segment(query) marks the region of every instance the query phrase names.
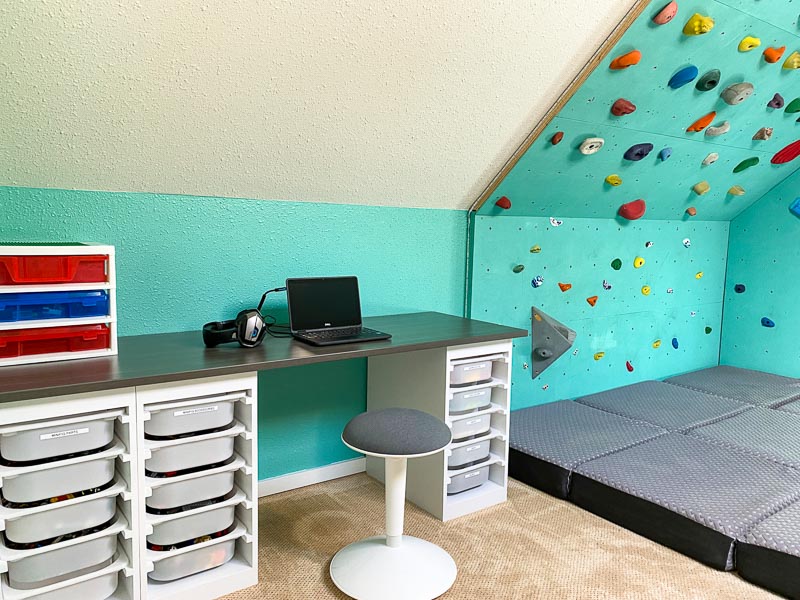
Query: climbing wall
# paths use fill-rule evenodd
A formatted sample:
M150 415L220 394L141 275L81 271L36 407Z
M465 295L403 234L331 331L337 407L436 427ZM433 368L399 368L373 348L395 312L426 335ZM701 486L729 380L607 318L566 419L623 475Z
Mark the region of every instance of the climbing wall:
M800 36L797 31L800 6L796 0L708 0L697 2L652 2L501 183L479 214L568 218L616 218L621 206L641 198L646 206L634 205L620 211L625 215L644 218L658 220L731 220L795 170L794 147L774 159L775 155L800 138Z
M723 336L722 364L769 371L789 376L800 377L800 322L797 317L800 300L800 174L795 174L765 196L731 224L728 273L725 295L725 313ZM793 206L797 206L794 214L789 209Z
M718 363L729 224L724 222L643 221L622 224L610 219L507 217L477 216L475 226L472 285L472 317L530 329L532 305L577 332L573 347L535 380L531 376L531 337L515 341L512 404L516 409L713 365Z

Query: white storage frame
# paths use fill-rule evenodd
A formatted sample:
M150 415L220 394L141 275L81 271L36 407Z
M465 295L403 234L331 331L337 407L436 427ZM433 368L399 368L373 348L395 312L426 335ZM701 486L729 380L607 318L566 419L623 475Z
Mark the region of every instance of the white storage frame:
M510 409L510 387L512 344L510 340L430 349L391 355L370 357L368 365L368 410L396 407L412 408L424 411L442 420L450 427L454 421L472 418L485 414L491 414L491 430L475 438L453 443L444 450L432 456L408 460L407 499L441 520L446 521L504 502L507 498L508 454L508 440ZM492 381L469 386L450 388L450 378L454 365L469 359L492 361ZM490 439L490 456L488 461L459 470L447 470L447 459L455 448ZM480 388L491 388L491 403L488 408L458 415L449 415L449 403L453 393ZM447 486L452 476L489 465L489 481L477 488L451 496L447 496ZM384 480L384 460L367 456L367 473L380 481Z
M56 292L104 290L109 292L109 314L105 316L81 318L49 319L0 323L0 331L9 330L100 324L108 324L110 331L110 347L105 349L35 355L9 358L0 358L0 366L41 363L47 362L116 355L117 349L116 279L115 262L115 250L114 246L91 243L83 243L82 245L64 246L4 246L0 245L0 256L31 256L108 255L107 281L103 283L75 283L31 285L0 285L0 294L7 293Z

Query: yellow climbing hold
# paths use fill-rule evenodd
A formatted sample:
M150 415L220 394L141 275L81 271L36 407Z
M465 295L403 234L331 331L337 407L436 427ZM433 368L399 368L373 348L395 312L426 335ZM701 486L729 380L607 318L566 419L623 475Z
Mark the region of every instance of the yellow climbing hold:
M660 339L653 342L652 346L654 349L658 349L661 345L661 341Z
M714 26L714 21L711 17L702 15L696 12L686 23L683 29L683 33L688 36L701 35L708 33Z
M698 195L702 195L706 193L710 190L710 184L706 181L701 181L693 186L693 191Z
M705 272L701 271L697 273L696 274L695 276L698 280L703 278Z
M782 69L800 69L800 51L796 51L789 55L783 64Z
M645 259L641 257L636 257L633 263L634 268L641 268L645 263Z
M605 355L605 353L603 352L598 352L593 355L594 360L597 361L601 360Z
M728 194L736 196L741 196L745 195L746 191L745 190L742 186L736 185L734 186L733 186L728 190Z
M650 295L651 291L651 287L647 285L646 285L641 288L641 293L646 296Z
M610 174L612 175L608 175L605 179L605 182L612 186L618 186L622 184L622 178L615 174Z
M738 46L738 50L741 52L747 52L753 50L761 45L761 39L751 36L747 36L741 40Z
M542 249L541 248L539 245L535 245L530 248L530 253L540 253Z

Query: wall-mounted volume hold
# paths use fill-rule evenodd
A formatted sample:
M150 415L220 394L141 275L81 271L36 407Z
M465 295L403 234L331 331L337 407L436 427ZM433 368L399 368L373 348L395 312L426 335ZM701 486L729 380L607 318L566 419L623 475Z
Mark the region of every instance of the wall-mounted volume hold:
M668 82L668 86L673 89L677 89L691 82L697 77L699 72L697 66L691 65L680 70L673 75Z
M718 69L712 69L701 76L695 85L695 88L699 91L703 92L712 90L719 84L721 73Z
M800 98L795 98L785 107L785 112L791 114L795 113L800 112Z
M729 189L727 193L730 195L735 196L741 196L745 195L746 191L742 186L738 185L735 185L730 188Z
M734 167L733 172L738 173L758 164L760 161L759 157L751 157L742 161Z
M777 63L782 57L787 47L783 46L778 48L773 47L769 47L764 50L763 53L764 60L768 63Z
M612 60L609 66L610 70L620 70L628 68L639 63L642 56L640 50L634 50L617 57Z
M606 183L614 187L621 185L623 181L619 176L615 174L611 174L606 177L605 180Z
M787 57L782 66L783 69L791 70L794 69L800 69L800 52L796 51Z
M668 24L676 15L678 10L678 6L677 2L673 0L663 7L652 19L653 23L660 25Z
M551 144L554 145L554 146L558 144L563 140L564 134L562 131L556 131L558 132L554 133L550 140Z
M714 164L719 158L719 154L715 152L712 152L707 155L703 160L701 164L704 166L708 166Z
M771 163L776 164L783 164L794 160L800 153L800 140L791 143L776 153L771 159Z
M716 112L713 111L709 113L698 119L689 126L686 130L688 132L697 132L701 131L707 127L713 121L716 116Z
M653 149L653 144L649 143L640 143L632 146L624 152L623 158L630 161L639 161L646 157Z
M642 199L637 199L637 200L621 205L618 211L619 216L627 220L637 220L644 216L646 209L646 202Z
M670 158L672 154L672 148L670 147L664 147L659 153L659 159L663 162Z
M635 112L636 107L633 103L628 100L623 98L620 98L614 102L610 110L613 115L619 117Z
M783 108L785 103L784 99L780 93L775 93L773 97L767 104L767 108L778 109Z
M738 50L741 52L748 52L753 50L761 45L761 39L751 36L747 36L741 40L738 46Z
M800 218L800 197L798 197L791 203L789 207L789 211L795 216Z
M692 189L698 196L706 194L710 189L710 184L706 181L702 181L695 184Z
M773 133L773 128L769 127L762 127L755 133L752 139L757 140L765 141L770 139Z
M706 128L705 133L705 137L718 137L727 133L730 131L730 121L724 121L723 123L717 126L711 126Z
M591 155L597 153L603 146L605 142L603 138L595 137L591 137L583 140L579 147L579 151L584 155Z
M722 92L721 96L724 102L730 105L737 105L743 102L753 94L754 90L753 84L748 82L741 82L729 86Z
M714 20L709 16L704 16L696 12L686 23L683 29L683 34L690 36L702 35L711 31L715 24Z
M496 206L502 209L507 210L511 208L511 201L505 196L500 197L495 203Z

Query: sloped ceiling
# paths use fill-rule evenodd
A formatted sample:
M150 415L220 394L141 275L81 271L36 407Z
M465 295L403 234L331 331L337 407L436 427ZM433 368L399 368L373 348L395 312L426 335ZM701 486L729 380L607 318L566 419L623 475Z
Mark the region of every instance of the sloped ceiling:
M0 185L134 191L310 201L466 209L631 6L634 0L504 0L500 2L325 0L239 0L228 2L193 0L120 2L116 0L38 0L0 2Z
M787 0L680 1L677 16L668 24L656 25L651 20L667 2L652 2L513 168L479 212L488 215L614 218L620 205L641 198L648 208L644 218L658 220L689 219L685 211L691 206L697 210L696 220L731 220L795 170L800 160L778 166L769 161L778 150L800 138L798 115L766 106L776 92L783 96L787 105L800 95L800 70L782 69L785 58L800 47L798 28L799 2ZM710 91L697 91L694 81L675 90L666 85L677 71L694 64L701 75L715 68L721 71L720 85ZM694 121L715 110L714 126L729 120L730 132L717 138L686 130ZM732 84L749 81L756 89L751 97L738 105L727 105L720 93ZM695 13L714 18L715 27L704 35L689 36L682 33L685 22ZM610 70L611 60L635 49L642 52L641 62L624 70ZM653 151L642 160L633 162L622 158L628 148L638 143L653 143ZM589 156L579 153L578 146L588 137L602 137L606 143L598 153ZM609 108L620 97L634 103L636 111L620 117L612 115ZM787 46L781 61L770 65L762 56L764 48ZM746 53L738 50L739 43L745 36L759 37L762 46ZM733 167L749 157L758 157L758 165L734 174ZM751 139L761 127L773 127L773 136L765 142ZM710 191L699 197L692 186L704 180L710 185ZM494 204L503 195L511 201L511 209L503 210ZM615 187L605 182L605 178L616 173L623 183ZM711 152L720 155L716 163L704 166L703 161ZM665 162L659 158L659 150L669 147L673 153ZM558 130L564 133L563 141L553 146L550 139ZM744 197L727 193L732 186L742 186Z

